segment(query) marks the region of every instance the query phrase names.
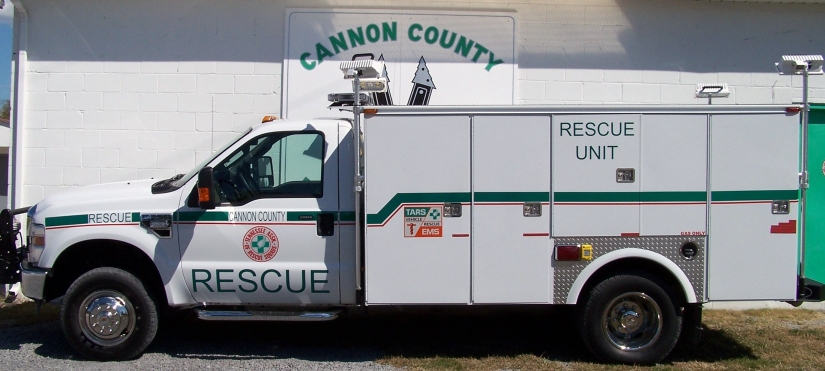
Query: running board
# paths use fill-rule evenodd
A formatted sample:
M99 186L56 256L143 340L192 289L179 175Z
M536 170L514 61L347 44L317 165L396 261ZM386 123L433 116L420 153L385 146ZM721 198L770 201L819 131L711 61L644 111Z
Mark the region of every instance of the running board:
M342 310L336 310L324 312L294 311L237 311L215 310L208 310L198 309L196 312L199 319L211 321L328 321L336 319L342 312Z

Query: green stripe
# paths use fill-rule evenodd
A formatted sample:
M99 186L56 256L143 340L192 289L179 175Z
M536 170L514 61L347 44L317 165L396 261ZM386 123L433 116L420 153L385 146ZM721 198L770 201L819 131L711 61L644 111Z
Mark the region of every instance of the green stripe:
M82 215L76 215L53 217L47 217L45 220L46 227L66 226L70 225L87 224L88 222L88 214L84 214Z
M397 194L391 199L385 205L377 214L367 214L367 224L380 224L390 217L397 207L405 203L434 203L457 202L470 202L470 192L454 192L450 193L401 193Z
M707 202L706 192L696 191L687 191L683 192L554 192L554 202L569 202L596 203L600 202L611 203L658 202ZM712 202L750 201L791 200L798 200L798 190L760 190L756 191L712 191Z
M339 215L339 220L343 222L350 222L355 221L355 212L353 211L346 211L344 212L340 212Z
M706 202L706 192L554 192L554 202L653 202Z
M549 202L549 192L474 192L474 202Z
M192 212L176 212L177 216L177 220L181 222L196 222L219 221L229 221L228 212L220 212L198 211Z
M287 221L314 221L318 219L318 215L321 212L315 211L288 211L287 214Z
M133 212L132 214L131 212L131 220L134 222L140 222L141 218L140 217L141 214L137 212Z
M757 190L753 191L712 191L712 201L716 202L735 201L758 201L781 200L798 200L799 194L798 190Z

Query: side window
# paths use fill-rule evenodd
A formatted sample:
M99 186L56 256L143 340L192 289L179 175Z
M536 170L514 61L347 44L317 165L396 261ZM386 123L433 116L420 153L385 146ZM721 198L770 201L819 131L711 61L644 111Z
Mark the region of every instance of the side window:
M305 198L319 198L323 196L323 187L322 180L325 143L323 135L317 132L299 132L297 133L275 133L258 137L246 143L230 155L222 162L214 167L214 181L222 203L242 204L257 198L275 198L282 197Z

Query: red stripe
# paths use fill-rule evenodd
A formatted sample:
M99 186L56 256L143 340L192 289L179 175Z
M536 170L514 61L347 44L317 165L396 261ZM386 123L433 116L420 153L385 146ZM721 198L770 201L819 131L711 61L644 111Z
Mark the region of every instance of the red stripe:
M456 238L457 237L468 237L471 235L462 233L460 234L452 234L452 237Z
M621 237L639 237L640 235L640 233L636 232L627 232L625 233L621 233Z
M526 237L548 237L551 235L548 233L523 233L523 236Z

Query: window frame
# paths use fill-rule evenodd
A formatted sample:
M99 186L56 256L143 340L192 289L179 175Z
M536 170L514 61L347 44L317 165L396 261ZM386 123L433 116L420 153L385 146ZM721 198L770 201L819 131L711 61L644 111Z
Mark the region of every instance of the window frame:
M285 198L322 199L324 195L325 176L327 153L328 146L324 132L317 130L299 130L297 131L286 131L263 133L247 140L236 149L223 158L219 159L213 168L221 165L244 148L247 144L268 136L280 136L273 144L273 145L283 139L296 134L314 134L319 135L323 143L321 157L320 180L321 190L320 194L284 194L258 193L253 196L241 201L222 201L216 206L242 206L259 199L280 199ZM217 185L214 189L219 190L221 186ZM194 193L197 188L197 184L193 191Z

